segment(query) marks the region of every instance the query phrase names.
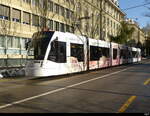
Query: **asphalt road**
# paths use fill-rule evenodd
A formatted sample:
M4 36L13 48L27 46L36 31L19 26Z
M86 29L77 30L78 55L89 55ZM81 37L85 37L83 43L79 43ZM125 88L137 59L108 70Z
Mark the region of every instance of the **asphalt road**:
M149 116L150 110L150 60L145 60L144 63L137 64L131 65L127 65L116 67L95 71L88 72L81 74L74 75L70 75L58 77L31 79L27 78L19 79L0 79L0 113L96 113L147 113Z

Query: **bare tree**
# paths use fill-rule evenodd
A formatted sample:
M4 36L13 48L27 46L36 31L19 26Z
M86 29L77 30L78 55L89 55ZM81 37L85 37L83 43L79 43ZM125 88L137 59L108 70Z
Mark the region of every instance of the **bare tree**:
M92 3L90 3L85 0L77 0L75 4L73 5L75 5L74 10L74 14L73 23L76 24L77 24L78 28L79 30L80 28L80 33L82 30L82 34L89 36L87 37L97 38L99 36L100 32L100 15L101 15L99 10L95 8L95 7L90 4ZM76 25L75 28L76 29L77 29Z
M144 14L146 17L150 17L150 6L143 6L146 7L148 10L149 11ZM149 0L145 0L146 3L150 3L150 1Z
M110 35L110 39L109 37L110 41L111 41L121 44L122 44L132 45L130 44L135 45L135 41L133 39L132 41L133 34L135 30L135 28L134 27L130 27L127 22L123 21L121 22L121 26L119 30L118 31L118 35L116 36Z
M68 9L72 9L68 11L66 9L65 12L64 18L62 18L63 22L67 25L71 25L73 32L75 31L79 31L90 37L94 38L98 37L99 34L100 36L100 12L92 6L89 4L84 0L63 0L65 5L67 5ZM33 7L31 8L34 12L39 13L39 11L41 15L40 20L40 27L39 29L47 27L48 21L50 16L51 21L55 17L57 13L54 11L50 13L50 1L52 0L39 0L37 7ZM66 12L69 12L69 16L68 18L68 13ZM56 7L55 5L54 7Z
M148 35L146 36L150 36L150 24L148 24L144 27L143 28L142 30Z
M52 20L56 15L57 14L53 12L53 9L54 5L52 1L50 0L35 0L35 5L36 6L32 5L31 10L34 12L32 13L39 14L40 14L39 21L40 25L39 23L39 28L38 28L40 32L41 29L48 28L48 20ZM51 10L51 14L50 12Z

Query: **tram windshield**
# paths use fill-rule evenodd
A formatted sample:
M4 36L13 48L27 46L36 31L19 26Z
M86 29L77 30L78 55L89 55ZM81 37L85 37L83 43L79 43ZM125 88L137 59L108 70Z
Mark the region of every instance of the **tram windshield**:
M37 60L44 60L45 54L50 41L54 33L55 32L51 32L49 31L47 32L38 32L33 35L32 47L34 48L34 59Z

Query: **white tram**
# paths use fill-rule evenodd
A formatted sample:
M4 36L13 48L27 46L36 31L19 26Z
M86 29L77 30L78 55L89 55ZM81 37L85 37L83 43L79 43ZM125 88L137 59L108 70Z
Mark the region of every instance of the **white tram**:
M130 63L134 62L141 61L141 53L140 49L136 48L131 48L126 46L108 42L100 40L97 40L89 38L82 36L80 36L66 32L66 33L55 31L41 31L43 32L38 32L33 35L33 37L30 47L29 45L29 49L33 48L34 50L34 60L29 60L26 65L25 72L26 76L35 76L40 77L51 76L68 74L80 72L90 70L108 67L112 66L116 66L121 64Z

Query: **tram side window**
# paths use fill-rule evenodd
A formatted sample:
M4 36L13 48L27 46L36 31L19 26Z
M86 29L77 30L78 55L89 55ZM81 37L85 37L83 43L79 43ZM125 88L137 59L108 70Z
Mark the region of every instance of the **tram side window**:
M75 44L71 43L71 55L72 57L76 57L78 60L78 62L83 62L84 60L84 46L80 44Z
M101 56L102 58L102 48L94 46L90 46L90 61L95 61L100 59Z
M120 51L120 58L124 58L123 57L124 54L122 48Z
M139 51L137 56L140 57L141 55L141 53Z
M113 49L113 59L117 59L117 49Z
M124 49L121 49L120 54L120 58L126 59L127 57L126 53L128 52Z
M137 57L137 52L136 51L132 51L132 57L135 58Z
M66 63L66 43L64 42L57 41L53 41L51 44L51 50L49 54L48 60L49 60L59 63Z
M128 58L132 58L132 55L130 50L127 51L127 56Z
M125 59L129 58L127 56L127 50L124 50L124 54L123 58Z
M102 48L102 55L106 57L107 58L109 58L109 48Z

